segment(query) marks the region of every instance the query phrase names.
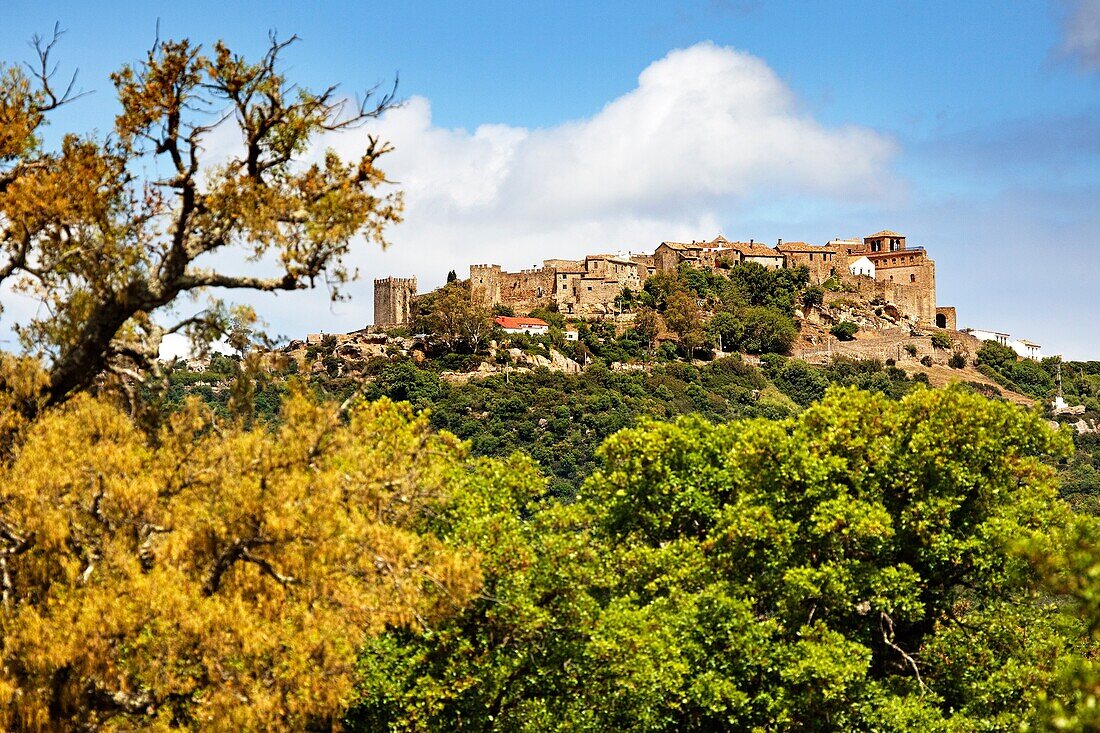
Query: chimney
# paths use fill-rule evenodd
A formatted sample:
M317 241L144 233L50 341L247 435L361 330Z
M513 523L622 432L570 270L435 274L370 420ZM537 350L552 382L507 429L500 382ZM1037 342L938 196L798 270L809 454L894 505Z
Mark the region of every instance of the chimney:
M777 240L777 246L781 245L782 244L782 240L781 238Z

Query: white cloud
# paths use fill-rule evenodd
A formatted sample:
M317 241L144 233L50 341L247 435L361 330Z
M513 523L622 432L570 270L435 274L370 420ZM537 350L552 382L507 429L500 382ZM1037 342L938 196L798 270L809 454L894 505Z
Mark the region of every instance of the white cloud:
M889 169L896 147L889 138L863 126L825 126L802 109L795 94L763 60L737 50L704 43L670 53L641 71L636 88L613 100L590 117L535 130L491 123L471 131L435 126L429 100L417 96L366 128L323 137L314 154L329 146L350 158L363 150L367 134L378 134L396 149L381 161L384 171L406 194L405 221L387 232L393 247L358 246L350 262L364 277L349 288L352 302L331 304L322 292L273 295L230 293L228 299L251 302L277 333L296 338L315 331L339 332L359 328L372 322L373 277L417 276L421 291L440 285L451 268L464 277L470 263L494 262L510 269L530 267L549 257L578 257L586 253L623 250L652 251L661 240L711 237L721 231L728 236L761 239L761 233L739 229L749 212L845 207L884 203L902 186ZM233 125L223 125L207 139L208 157L224 162L237 142ZM799 235L786 229L778 234L792 239Z
M1100 0L1066 0L1069 10L1064 21L1062 51L1077 58L1085 68L1100 69Z
M389 232L393 246L385 252L364 248L357 262L366 280L353 288L357 307L339 306L361 326L370 310L372 277L417 275L422 289L440 284L449 268L464 274L469 263L494 262L509 268L530 267L545 258L578 256L588 252L618 250L651 251L662 239L713 236L726 224L726 235L752 237L754 232L730 230L730 217L765 202L770 207L793 201L839 205L882 203L903 187L888 168L897 148L888 137L862 126L824 126L803 110L793 92L763 60L736 50L705 43L672 52L643 70L634 89L610 102L591 117L537 129L484 124L472 132L433 125L429 100L416 96L368 129L319 141L351 157L359 150L368 131L392 142L396 150L382 161L384 170L406 192L406 221Z

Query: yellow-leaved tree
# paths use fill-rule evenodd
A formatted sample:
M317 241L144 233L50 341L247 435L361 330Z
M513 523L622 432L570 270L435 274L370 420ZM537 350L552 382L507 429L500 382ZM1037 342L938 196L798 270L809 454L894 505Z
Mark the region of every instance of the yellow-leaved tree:
M150 437L122 410L102 398L80 395L45 411L24 429L0 466L0 730L330 730L338 728L352 685L356 654L364 639L387 625L429 626L476 593L482 581L476 554L435 537L428 526L437 507L475 481L495 481L500 469L489 462L471 462L458 439L431 431L425 418L389 401L353 406L346 414L297 392L286 399L278 427L247 428L215 418L202 404L191 402Z
M198 312L178 312L180 298L214 290L288 291L327 282L336 298L341 284L352 276L344 261L357 237L384 245L383 227L400 219L401 194L379 190L387 181L376 163L391 147L369 136L359 157L345 162L334 152L308 156L316 135L351 128L379 115L393 104L393 94L365 95L356 104L338 94L335 86L313 91L287 79L279 58L290 42L273 38L264 57L250 62L219 42L209 53L187 40L158 42L141 64L123 66L112 78L120 106L112 134L103 139L70 132L54 147L47 146L42 133L52 111L78 97L54 80L51 54L59 32L51 41L37 40L38 60L26 67L0 63L0 286L18 289L45 304L37 316L17 325L24 348L48 364L44 401L55 405L103 380L129 389L155 368L160 342L166 332L187 332L198 343L226 335L229 311L217 299ZM207 150L219 125L236 137L235 151L211 161ZM267 269L243 266L246 259L263 262Z

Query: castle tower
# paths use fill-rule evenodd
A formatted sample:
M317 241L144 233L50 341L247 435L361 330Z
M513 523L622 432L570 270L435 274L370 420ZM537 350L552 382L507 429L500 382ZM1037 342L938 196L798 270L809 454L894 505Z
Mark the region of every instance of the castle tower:
M471 297L474 302L480 302L490 306L498 305L502 302L501 295L501 286L502 274L500 265L481 264L470 266L470 279Z
M401 278L390 277L374 280L374 319L376 327L389 327L409 324L412 304L417 289L416 278Z

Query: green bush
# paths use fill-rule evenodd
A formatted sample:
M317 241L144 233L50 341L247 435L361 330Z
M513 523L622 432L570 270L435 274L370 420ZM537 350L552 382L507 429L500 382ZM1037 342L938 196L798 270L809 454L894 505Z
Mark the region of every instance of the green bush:
M931 335L931 341L933 348L941 349L945 350L950 349L952 345L950 337L946 333L940 332L936 332Z
M916 345L912 344L905 344L902 349L911 357L915 357L917 353L917 349Z
M848 341L852 340L859 329L858 325L849 321L842 321L834 326L829 332L841 341Z
M968 360L966 354L962 352L956 351L951 356L948 361L949 366L956 369L963 369L967 364Z
M807 289L802 295L802 303L806 308L819 306L823 303L824 293L824 289L819 286L814 286Z

